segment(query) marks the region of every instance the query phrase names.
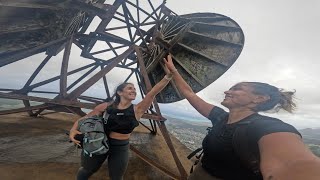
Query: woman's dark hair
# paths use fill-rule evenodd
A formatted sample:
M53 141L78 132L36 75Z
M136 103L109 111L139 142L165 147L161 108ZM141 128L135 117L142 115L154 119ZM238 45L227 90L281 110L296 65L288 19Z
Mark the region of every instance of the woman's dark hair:
M120 98L119 94L116 92L120 92L118 91L122 92L125 87L129 84L133 84L132 83L124 82L125 83L120 83L122 84L118 85L113 96L114 98L115 96L115 98L112 104L113 107L117 107L119 104L121 99Z
M254 94L262 95L266 95L270 97L268 100L257 105L254 109L256 112L263 111L267 111L273 109L277 111L280 109L283 109L291 113L296 108L296 104L294 102L294 97L295 91L285 91L276 87L266 83L256 82L244 82L252 85Z

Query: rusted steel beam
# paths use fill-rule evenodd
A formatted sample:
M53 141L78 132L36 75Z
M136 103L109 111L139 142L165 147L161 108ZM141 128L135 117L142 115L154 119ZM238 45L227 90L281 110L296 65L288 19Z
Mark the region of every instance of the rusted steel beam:
M62 6L83 11L91 15L96 15L100 17L101 18L106 18L107 16L108 11L106 7L102 7L105 5L101 4L88 4L84 2L82 2L78 0L72 0L67 3L66 3Z
M0 91L15 91L16 89L2 88L0 88Z
M90 103L82 103L77 101L73 101L62 99L52 99L40 97L30 96L19 94L8 93L4 93L0 92L0 97L4 98L13 99L26 100L33 101L42 102L50 104L60 105L65 106L76 107L83 108L92 109L97 105Z
M178 16L178 14L177 14L167 7L168 6L163 5L161 9L161 13L162 13L168 16L172 14L176 16Z
M81 99L87 101L92 102L96 104L100 104L104 102L104 99L99 99L91 97L83 96L81 96L77 99Z
M23 100L23 103L26 108L32 107L30 105L30 102L27 100ZM28 110L27 113L28 111L29 116L33 116L34 114L32 110Z
M40 108L42 109L38 109L34 114L34 116L37 116L45 110L47 109L45 108ZM54 107L53 105L52 107ZM50 108L49 106L48 108Z
M94 84L100 79L104 76L122 60L131 54L134 50L132 46L131 46L123 53L117 57L113 59L114 60L103 69L81 85L69 94L67 97L71 99L74 99L78 97L90 87Z
M63 98L64 97L67 95L67 81L69 58L71 50L71 48L73 40L73 36L71 36L66 45L65 48L64 52L63 57L61 68L60 85L60 94Z
M32 31L39 31L50 27L50 24L46 22L39 20L27 20L18 24L8 24L4 23L4 26L2 23L0 30L0 35L7 35L11 33L18 33Z
M54 45L49 47L48 49L47 47L46 54L51 56L55 56L61 52L65 47L66 46L66 42L62 42L64 43L58 43Z
M140 25L140 10L137 8L136 7L137 11L136 10L137 17L137 21ZM140 1L136 0L136 4L138 8L140 5L139 6L139 2Z
M79 98L83 98L93 99L99 101L100 101L100 103L104 102L105 98L92 97L88 96L79 96ZM85 100L86 99L84 99L84 100Z
M147 129L152 133L154 133L153 127L151 128L153 129L151 129L143 123L140 121L139 122L140 124ZM152 121L150 120L149 120L150 122Z
M140 50L139 47L135 46L135 50L137 55L138 63L139 68L140 66L140 72L144 79L146 87L147 92L149 92L152 88L152 86L148 77L145 65L144 64L143 58Z
M147 163L152 166L158 169L163 173L174 179L179 179L179 176L171 172L164 167L147 156L142 153L132 145L130 145L130 149L139 157Z
M49 91L45 91L31 90L33 91L29 91L27 92L34 93L49 94L53 94L57 95L60 93L58 92ZM15 91L17 95L18 94L24 94L19 91Z
M108 12L108 17L105 17L99 25L96 30L96 32L103 32L103 31L105 28L110 22L114 16L114 15L119 7L120 7L121 4L125 2L125 0L116 0L110 8L110 10Z
M138 69L135 70L135 74L139 87L140 93L142 97L143 98L144 98L145 90L143 89L141 83L142 85L141 80L141 75L138 70Z
M106 52L111 51L115 51L113 50L119 49L125 47L127 47L127 45L121 45L123 46L113 47L111 48L113 49L110 48L98 51L89 53L92 55L94 55ZM109 43L111 42L106 42Z
M138 22L135 22L133 17L126 5L123 5L123 10L126 16L126 21L130 21L129 20L127 16L130 16L130 19L132 19L132 21L134 25L134 26L139 34L141 34L141 37L140 37L147 48L148 48L148 45L146 41L143 37L139 27L140 27L140 24L136 23ZM135 36L136 38L137 33L135 33L135 35L132 39L131 37L131 41L134 41ZM129 33L131 33L131 29L128 25L128 29Z
M153 14L156 14L157 11L161 8L163 8L161 7L165 5L163 4L162 4L158 7L150 14L148 16L142 23L142 24L146 22L149 18L154 18L152 19L158 20L153 17Z
M157 57L158 58L154 59L152 64L150 64L146 69L148 74L149 73L154 70L154 69L163 58L170 52L172 47L176 44L178 44L179 40L183 37L183 33L184 34L192 27L193 23L189 23L178 33L181 34L176 36L168 43L161 38L158 37L161 36L159 32L156 33L156 39L155 37L157 44L158 44L164 48L165 50L160 53Z
M85 33L88 28L93 20L95 16L96 15L91 15L84 20L85 21L83 26L81 28L79 32L77 33Z
M82 80L90 74L96 69L100 66L96 65L93 67L88 71L80 77L69 86L68 85L67 90L70 90L71 89Z
M135 60L121 67L125 68L129 68L129 66L131 66L138 63L137 62L136 60ZM131 68L129 69L134 70L136 69L131 69Z
M152 88L152 86L149 78L147 72L146 68L144 64L143 58L139 47L137 46L135 46L135 50L137 55L138 62L139 62L138 66L140 67L140 71L144 79L147 90L148 93ZM159 106L158 105L156 99L154 99L153 103L156 110L159 115L161 115Z
M52 56L47 56L41 63L30 77L24 86L24 88L29 86L38 74L50 59Z
M156 21L158 20L151 15L153 15L155 11L151 13L151 14L146 11L137 5L129 1L127 1L127 3L136 8L140 11L144 13L148 16L146 20L144 20L144 22L150 18L150 17L154 19ZM157 8L158 11L158 9L161 5Z
M41 86L52 82L57 80L60 79L61 75L57 75L59 76L56 76L52 78L39 82L28 87L29 89L33 89ZM92 63L90 64L89 64L80 68L74 70L67 73L69 75L73 74L88 68L92 66L96 65L96 63Z
M125 20L115 16L116 17L112 17L115 19L121 22L126 23L126 21ZM133 25L130 23L126 25L131 26ZM123 15L122 15L123 17L125 16Z
M140 67L140 74L143 76L145 85L146 85L146 91L145 93L149 92L152 88L152 86L148 76L146 72L146 68L144 64L141 52L138 46L135 46L135 50L137 55L138 62L139 62L138 66ZM160 117L161 115L160 110L156 100L155 98L153 102L155 108L156 108L157 113L158 113Z
M133 40L133 35L131 30L131 26L128 26L128 24L130 24L129 20L129 16L130 12L126 6L125 2L122 6L122 7L124 14L125 21L127 25L127 29L129 34L130 41L133 42L134 38Z
M107 32L100 32L96 33L100 36L95 37L98 39L96 40L101 40L111 42L127 45L128 46L133 44L132 42L128 41L129 40L123 38Z
M101 17L102 18L104 18L108 11L107 12L107 8L108 7L103 4L98 3L94 4L88 4L84 2L82 2L78 0L71 0L60 3L47 3L46 5L27 2L29 3L17 2L12 2L12 0L5 0L0 2L0 6L7 7L27 8L38 9L47 9L56 11L58 10L67 9L72 8L70 9L75 9L86 12L87 13L93 15L97 15Z
M119 27L106 28L105 31L110 31L115 30L124 29L128 27L126 26L117 26Z
M116 56L118 56L118 54L115 50L115 49L109 41L106 41L106 42Z
M57 43L60 43L65 41L66 39L66 37L64 37L57 40L52 41L48 43L38 46L34 48L28 49L26 50L11 56L7 56L1 57L1 53L0 55L0 59L1 59L0 63L0 67L7 65L20 60L24 58L35 54L40 53L47 49L49 47Z
M150 0L148 0L148 2L153 11L156 12L155 8L154 7ZM156 18L159 19L160 19L159 15L156 13L155 14Z
M157 132L156 121L153 121L149 120L152 127L152 130L153 128L155 135Z
M169 133L166 128L164 122L158 121L157 123L167 144L171 152L173 157L181 176L181 179L186 180L188 175L187 175L186 171L183 167L181 162L178 157L169 135ZM141 53L139 48L137 47L135 47L136 53L137 53L137 57L139 62L139 66L142 74L144 78L145 83L147 87L147 92L151 90L151 84L147 74L146 68L145 68ZM153 103L157 113L161 116L160 109L155 99Z
M106 27L114 17L115 14L120 5L126 1L124 0L116 0L113 4L109 9L106 17L103 18L103 19L96 29L95 32L99 32L102 33ZM94 38L92 38L89 43L85 45L87 53L88 52L89 52L98 39ZM91 36L94 33L90 33Z
M74 37L74 41L73 42L79 49L83 50L83 45L78 41L80 40L76 39L78 37L77 35L75 39Z
M146 93L145 89L142 88L141 75L141 74L138 69L135 69L135 72L134 70L136 77L139 87L140 93L142 97L143 98L144 98L144 94ZM154 133L158 132L157 131L155 120L167 120L164 117L156 115L156 116L161 118L162 119L149 118L144 117L145 119L149 119L151 127L152 127ZM157 113L153 111L151 107L148 109L150 110L152 114L156 114ZM152 119L152 121L150 120Z
M1 6L6 7L10 7L25 8L42 9L58 10L62 8L59 7L50 5L46 5L33 3L14 2L11 1L13 0L2 0L4 1L0 1L0 8Z
M85 116L87 114L84 112L79 108L69 107L65 106L64 108L66 108L66 109L74 114L76 114L80 116L81 117Z
M0 115L11 114L22 112L26 112L28 111L40 109L45 108L51 107L56 105L52 105L44 104L42 105L33 106L29 107L19 108L15 109L7 110L0 111Z
M107 81L106 76L103 76L103 81L106 93L107 94L107 98L110 98L110 96L111 98L110 93ZM103 68L103 66L101 66L101 71Z
M180 173L180 179L183 180L187 180L188 175L181 162L179 159L169 135L169 133L166 127L164 122L158 121L157 122L157 123L162 134L171 152L178 169Z

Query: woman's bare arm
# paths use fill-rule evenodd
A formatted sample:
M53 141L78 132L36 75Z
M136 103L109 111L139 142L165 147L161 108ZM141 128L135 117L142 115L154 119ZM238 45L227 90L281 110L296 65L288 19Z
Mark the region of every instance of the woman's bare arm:
M279 133L274 133L263 136L258 142L260 151L260 166L263 177L268 180L277 179L289 179L287 180L303 179L314 180L319 179L320 175L320 159L313 154L304 144L301 138L297 134L286 132L277 132Z
M135 114L137 120L139 120L147 109L150 107L156 95L169 83L172 76L170 73L167 73L164 78L160 81L149 91L141 102L136 105Z
M171 55L169 55L168 55L166 60L165 58L165 63L166 65L173 75L174 82L181 93L197 111L201 114L206 117L208 117L214 105L208 103L195 94L194 92L184 79L182 77L177 70L173 64Z

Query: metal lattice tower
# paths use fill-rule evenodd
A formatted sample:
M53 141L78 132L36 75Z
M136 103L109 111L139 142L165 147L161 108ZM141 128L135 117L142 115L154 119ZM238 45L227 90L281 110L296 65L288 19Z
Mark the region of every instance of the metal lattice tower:
M47 110L73 113L81 116L85 114L80 108L91 109L100 103L104 102L104 98L86 96L82 94L102 79L107 97L111 97L107 78L110 71L115 68L121 68L129 72L124 81L128 81L131 77L135 77L142 97L165 75L161 61L169 52L173 55L174 62L179 72L195 92L199 92L217 79L233 64L240 54L244 44L244 35L238 24L228 17L213 13L198 13L183 15L178 15L165 6L165 1L159 0L116 0L112 3L104 0L51 0L44 2L40 0L6 0L0 2L0 71L10 65L33 55L45 52L46 56L21 88L15 89L0 87L0 98L4 98L22 100L25 107L21 108L0 111L0 115L21 112L28 112L30 116L37 116ZM159 108L158 103L169 103L178 101L184 98L179 92L173 81L156 97L151 108L142 117L149 120L150 126L140 123L153 133L157 132L158 125L175 161L180 174L175 174L168 170L139 151L131 144L131 149L141 158L174 179L186 179L187 175L176 153L171 141ZM38 82L34 81L49 61L63 50L63 56L59 75ZM72 70L68 69L71 50L73 44L80 48L82 57L86 59L89 63ZM36 90L53 82L59 82L59 90L55 92ZM67 81L69 77L82 71L82 75L72 82ZM29 95L34 93L41 94L52 94L53 98ZM89 29L98 17L99 23L93 31ZM36 105L32 105L30 101L40 102Z

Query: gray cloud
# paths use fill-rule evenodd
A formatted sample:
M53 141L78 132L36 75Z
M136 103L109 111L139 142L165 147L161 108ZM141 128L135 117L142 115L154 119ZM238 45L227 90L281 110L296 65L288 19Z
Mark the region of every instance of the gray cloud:
M320 74L319 70L320 66L319 56L320 46L319 47L320 38L317 34L320 30L320 25L317 23L320 16L319 10L320 6L320 1L313 0L306 2L296 0L292 1L287 0L281 1L251 1L247 0L243 1L211 1L199 0L196 5L193 1L184 1L184 7L190 8L181 8L179 1L168 1L168 6L179 14L185 14L195 12L212 12L222 14L230 17L236 21L243 29L245 36L245 46L240 56L233 66L223 75L220 78L198 94L201 97L210 103L217 104L223 99L223 92L229 88L235 83L243 81L257 81L266 82L281 88L289 90L296 90L298 109L295 114L281 113L270 115L283 119L283 120L300 128L311 127L320 127L320 96L318 93L320 85L318 78ZM192 109L184 100L184 107Z
M223 75L216 81L197 94L210 103L217 104L223 99L223 92L231 87L235 83L243 81L257 81L266 82L285 89L291 90L295 89L297 97L298 109L296 113L292 115L283 113L273 115L300 128L305 127L320 127L320 97L318 91L320 84L318 77L320 77L320 63L318 54L320 51L320 37L318 34L320 27L319 21L320 17L320 1L316 0L303 1L299 0L290 0L274 1L276 0L263 1L241 0L243 1L226 0L222 1L210 0L199 0L197 1L185 0L182 6L181 1L168 0L166 5L178 14L185 14L199 12L212 12L222 14L230 17L236 21L243 29L245 36L245 46L240 56L233 66ZM45 56L43 55L37 55L0 69L0 76L6 78L1 78L0 87L7 87L9 88L20 87L25 83L27 79ZM161 105L163 113L174 114L177 116L185 116L202 119L200 115L184 100L179 102L167 105ZM59 73L63 51L58 56L54 57L54 61L47 65L41 75L34 81L40 81ZM80 57L80 50L73 45L69 68L71 70L86 64L91 63L91 60L85 59ZM111 89L121 82L126 72L119 69L114 69L107 77ZM105 97L105 93L101 80L88 90L85 94L97 95L101 97ZM80 72L67 78L71 82L85 72ZM97 17L94 24L90 29L94 30L99 20ZM135 82L134 77L130 81ZM52 88L51 85L45 88ZM97 49L103 48L103 45Z

